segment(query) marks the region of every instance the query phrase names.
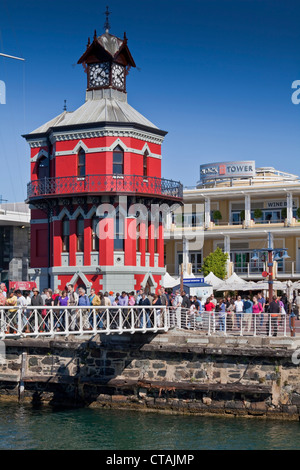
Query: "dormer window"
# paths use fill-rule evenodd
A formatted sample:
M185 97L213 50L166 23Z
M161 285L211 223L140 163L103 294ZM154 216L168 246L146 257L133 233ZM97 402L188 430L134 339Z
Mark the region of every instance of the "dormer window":
M83 149L80 149L78 153L77 168L77 176L80 177L85 177L86 171L85 153Z
M38 179L41 179L49 177L49 160L47 157L43 157L38 160Z
M144 178L147 178L148 174L148 155L149 155L147 150L146 150L143 156L143 174Z
M122 148L118 145L113 151L113 174L122 175L124 174L124 152Z

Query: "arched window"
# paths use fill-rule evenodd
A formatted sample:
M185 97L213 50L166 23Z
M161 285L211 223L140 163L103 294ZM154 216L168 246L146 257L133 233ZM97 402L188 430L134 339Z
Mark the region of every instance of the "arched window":
M124 249L124 217L120 216L119 208L116 209L115 226L114 249L116 251L123 251Z
M85 177L86 171L85 153L83 149L81 148L78 153L77 166L77 176L80 177Z
M92 218L92 251L99 251L99 240L97 227L99 222L99 218L95 215Z
M113 151L113 174L124 174L124 152L122 148L118 145Z
M38 160L38 179L41 179L49 177L49 160L46 156L42 157Z
M70 234L69 227L69 220L66 215L64 217L62 220L62 251L65 252L69 252L69 232Z
M77 251L79 252L83 252L84 250L84 219L82 215L79 215L77 219L77 231L76 229L77 237Z
M146 150L143 156L143 175L145 179L148 175L148 158L147 158L149 154L147 150Z

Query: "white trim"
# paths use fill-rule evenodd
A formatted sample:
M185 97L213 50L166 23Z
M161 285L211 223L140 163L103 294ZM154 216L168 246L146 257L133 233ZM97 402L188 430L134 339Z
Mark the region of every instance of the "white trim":
M155 143L162 144L165 136L160 136L153 133L131 128L107 127L100 130L91 129L74 131L68 131L56 133L54 129L51 135L51 142L82 139L92 138L99 137L117 137L115 136L124 137L131 137L135 138L139 140L146 140L150 142Z
M149 273L146 273L142 282L141 281L141 285L144 289L145 288L148 280L150 279L152 284L153 289L154 288L157 288L157 283L155 281L151 272L147 272Z
M90 289L92 285L92 283L88 281L88 280L85 275L81 270L77 270L75 274L74 274L72 278L68 283L69 284L73 284L73 285L77 283L78 278L82 278L81 279L85 284L87 291L87 293Z
M40 149L38 153L34 156L31 158L31 162L37 162L41 157L45 157L47 158L49 157L49 153L43 149Z
M99 147L89 148L84 144L79 145L80 141L72 150L60 151L55 151L55 156L71 156L78 153L78 148L82 147L86 154L91 153L100 153L113 152L114 148L118 145L120 145L124 152L131 153L139 155L144 155L145 150L149 151L148 152L148 157L157 158L155 159L160 159L163 157L159 154L156 154L151 152L147 143L144 146L142 150L140 150L128 147L124 144L119 137L110 147Z
M86 154L88 150L88 148L85 143L81 140L76 144L76 145L73 150L72 153L77 154L80 148L82 148L85 152ZM56 153L55 154L56 156Z

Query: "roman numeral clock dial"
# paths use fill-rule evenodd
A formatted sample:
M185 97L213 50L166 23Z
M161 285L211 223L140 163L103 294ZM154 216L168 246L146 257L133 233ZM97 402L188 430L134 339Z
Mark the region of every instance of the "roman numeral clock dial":
M108 62L100 64L91 64L89 67L89 86L92 87L108 86L109 85L109 81L110 67Z
M113 86L120 89L124 89L125 85L125 70L124 66L117 64L113 64L112 69L112 86Z

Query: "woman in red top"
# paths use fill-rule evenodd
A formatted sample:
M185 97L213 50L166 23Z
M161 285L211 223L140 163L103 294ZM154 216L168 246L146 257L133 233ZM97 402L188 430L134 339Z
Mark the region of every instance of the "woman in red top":
M211 298L207 298L205 305L204 304L205 311L212 312L215 310L215 305L211 300Z

